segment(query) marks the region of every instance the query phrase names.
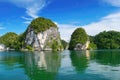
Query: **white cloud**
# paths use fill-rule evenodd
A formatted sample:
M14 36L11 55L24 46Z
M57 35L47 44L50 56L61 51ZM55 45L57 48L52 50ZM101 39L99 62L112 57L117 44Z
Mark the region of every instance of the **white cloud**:
M44 8L46 4L46 0L7 0L10 2L14 4L19 7L24 8L26 9L26 13L32 18L37 18L38 16L38 12L43 9L43 6Z
M111 5L116 7L120 7L120 0L103 0L103 2L105 2Z
M0 1L1 2L9 2L14 4L19 7L26 9L26 14L31 18L29 18L22 16L23 19L27 20L27 22L29 22L33 19L38 17L38 14L47 4L46 0L4 0ZM25 21L24 23L26 23Z
M76 28L81 27L82 27L86 30L87 34L94 36L95 35L101 32L106 30L107 31L111 30L120 31L120 12L116 13L114 13L109 15L102 18L101 19L101 20L97 22L93 22L90 24L82 26L78 26L67 24L58 24L59 30L61 34L61 38L67 41L69 41L71 36L71 35Z
M30 21L33 19L31 18L29 18L22 16L23 19Z
M60 34L62 39L68 41L70 40L71 35L76 28L78 28L78 26L66 24L57 24L59 28Z
M25 21L22 23L29 24L32 22L30 21Z
M1 23L0 26L0 30L1 30L5 29Z
M0 30L6 29L4 27L0 27Z
M120 12L116 13L114 13L102 18L99 22L94 22L90 24L83 26L81 27L85 28L86 32L90 35L94 35L98 34L98 33L106 30L107 31L111 30L120 31L120 27L119 29L120 25Z

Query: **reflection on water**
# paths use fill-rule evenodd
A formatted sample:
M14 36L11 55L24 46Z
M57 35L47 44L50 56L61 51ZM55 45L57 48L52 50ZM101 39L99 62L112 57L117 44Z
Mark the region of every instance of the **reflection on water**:
M26 54L24 55L26 55L25 58L25 63L27 67L31 67L32 69L33 66L37 66L37 68L41 68L49 72L57 72L60 66L60 58L61 60L60 55L59 53L47 52L36 52L29 54L30 53Z
M96 61L96 62L104 65L117 66L118 65L119 67L120 61L120 51L118 50L113 50L107 51L108 50L104 51L92 51L91 53L92 55L92 59Z
M85 53L87 59L90 60L90 51L86 50Z
M86 73L92 74L90 73L96 74L105 78L108 80L120 80L120 75L119 77L120 71L120 51L118 50L103 50L105 51L101 50L102 51L90 51L91 58L90 61L89 66L86 70Z
M0 80L120 80L120 75L119 77L120 71L120 50L113 50L89 51L66 51L68 50L61 52L33 52L35 53L29 52L17 52L13 51L9 52L0 52Z
M54 80L60 66L60 63L61 59L60 54L59 52L55 53L56 52L52 53L54 52L33 52L35 53L29 52L0 52L0 70L3 69L4 74L3 74L1 70L0 72L0 80L8 80L10 79L8 78L12 78L9 80L27 80L31 79L29 80L48 80L49 77L49 80ZM11 76L5 77L7 76L6 74L6 70L9 72L13 71L11 70L17 70L15 71L19 73L17 69L19 68L14 66L18 66L16 65L20 66L18 67L24 69L24 72L16 76L18 78L14 79L16 78L14 76L17 74L15 73L10 73L14 75L9 75ZM2 78L1 75L5 75ZM9 71L8 68L4 68L7 67L9 67ZM25 74L24 76L23 75L20 75L23 74ZM27 77L25 75L26 75L29 77ZM23 76L23 77L24 78L20 77ZM1 67L2 65L2 69ZM11 69L12 68L14 69Z
M89 54L84 51L70 51L70 56L72 63L73 66L75 67L76 71L82 72L86 71L85 70L88 66L88 58L87 60L88 56L86 56L87 53L87 55Z
M31 78L29 79L36 80L40 80L40 79L44 80L48 80L49 77L49 80L54 80L60 66L60 62L61 60L60 55L59 53L47 52L36 52L33 54L34 53L30 54L26 54L25 63L25 70L26 74Z

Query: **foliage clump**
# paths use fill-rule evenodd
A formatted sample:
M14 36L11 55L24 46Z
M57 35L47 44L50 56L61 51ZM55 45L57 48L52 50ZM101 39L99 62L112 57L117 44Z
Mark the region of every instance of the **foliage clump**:
M120 32L114 31L107 31L109 32L104 31L100 33L94 37L94 43L97 45L98 49L120 49Z
M57 40L53 40L52 46L51 47L53 51L58 51L63 49L63 45L60 45Z
M49 19L43 18L44 17L39 17L35 19L34 19L29 26L29 27L33 28L33 29L35 33L42 32L52 27L57 27L57 25Z
M61 40L61 42L65 51L66 48L67 50L68 44L65 40Z
M33 51L34 50L32 46L31 45L27 45L26 48L27 49L30 51Z
M71 39L69 45L69 49L72 50L75 48L76 44L81 43L81 44L85 44L86 43L88 39L88 35L87 34L83 28L77 28L73 33L71 36Z
M96 50L97 49L97 45L95 43L91 42L90 41L89 48L87 49L92 50Z
M12 32L9 32L4 35L0 37L0 43L4 44L5 46L10 48L13 49L19 49L20 47L19 38L17 34Z
M58 47L58 42L55 40L54 40L52 45L52 49L53 51L57 51Z
M89 36L89 42L90 40L89 48L87 49L93 50L97 49L97 46L94 41L94 36Z

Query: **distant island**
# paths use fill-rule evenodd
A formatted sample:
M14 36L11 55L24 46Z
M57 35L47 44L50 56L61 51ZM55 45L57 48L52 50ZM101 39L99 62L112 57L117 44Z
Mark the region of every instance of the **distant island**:
M39 18L34 19L29 25L25 32L19 35L13 32L9 32L4 35L0 37L0 50L23 50L40 51L49 50L58 51L66 49L73 50L86 50L103 49L120 49L120 32L114 31L105 31L101 32L98 34L94 36L89 36L83 28L78 28L72 33L71 38L69 44L65 41L63 40L61 40L60 34L57 26L52 20L41 17L37 17ZM69 45L69 48L68 46Z
M71 36L71 39L69 45L69 49L72 50L88 50L103 49L120 49L120 32L114 31L105 31L101 32L98 34L94 36L92 36L88 35L84 29L82 28L77 28L73 33Z

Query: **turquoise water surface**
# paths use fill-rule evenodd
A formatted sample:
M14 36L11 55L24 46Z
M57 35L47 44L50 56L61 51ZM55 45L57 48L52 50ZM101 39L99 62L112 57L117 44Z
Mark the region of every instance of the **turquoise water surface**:
M120 80L120 50L105 50L87 51L73 51L65 50L67 51L59 52L48 52L50 51L42 52L26 52L8 51L1 51L0 54L0 80Z

